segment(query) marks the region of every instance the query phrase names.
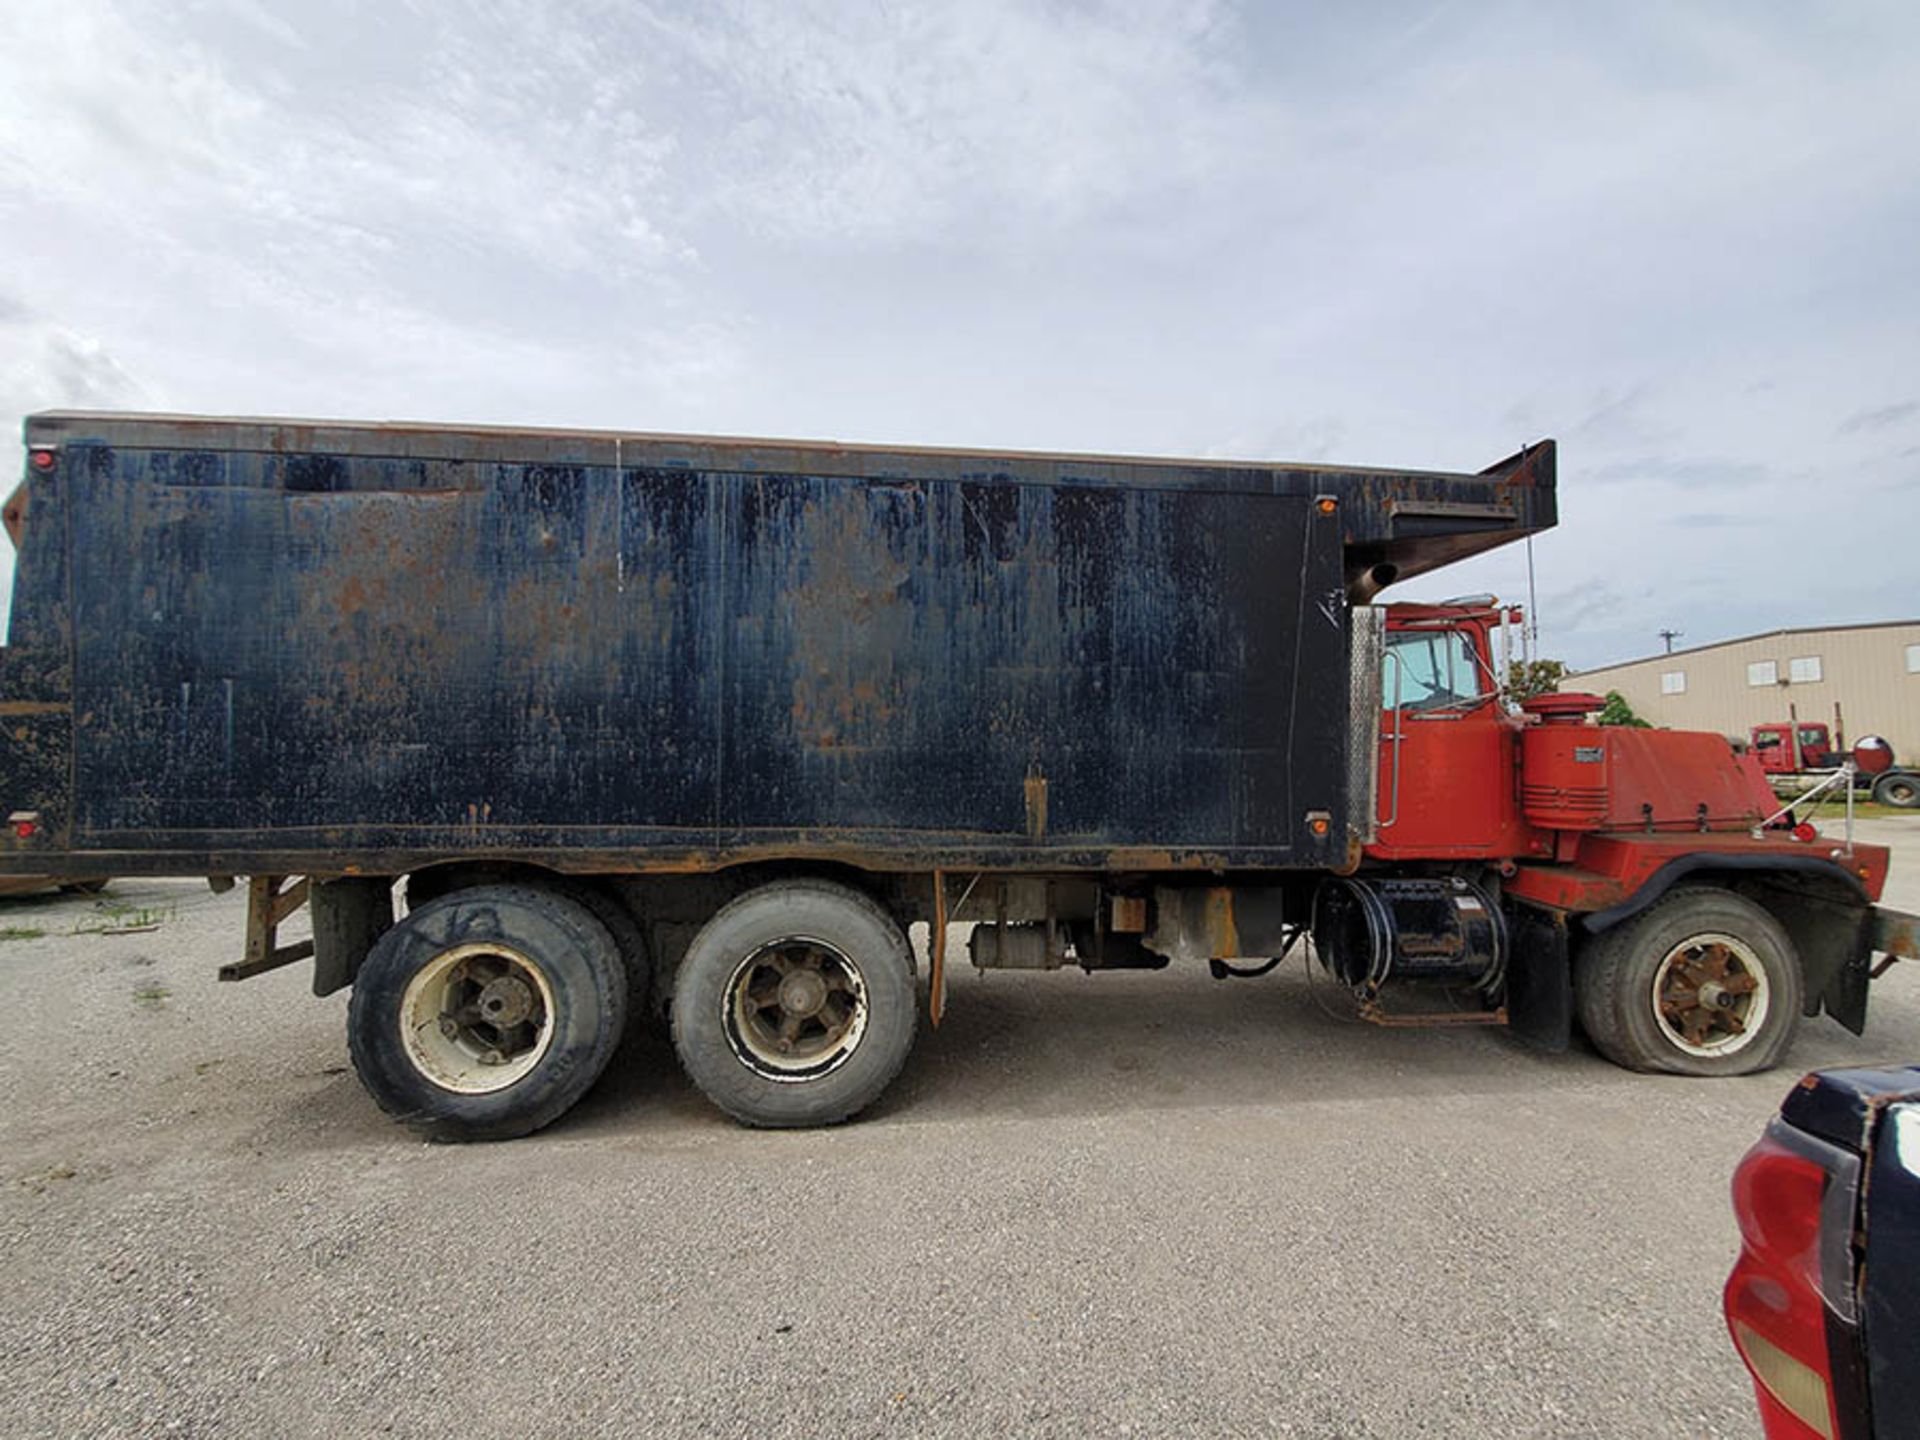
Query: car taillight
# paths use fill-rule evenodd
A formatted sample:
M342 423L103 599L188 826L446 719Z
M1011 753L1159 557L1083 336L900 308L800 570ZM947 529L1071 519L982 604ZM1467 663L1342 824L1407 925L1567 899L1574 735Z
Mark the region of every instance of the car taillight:
M1851 1254L1852 1211L1858 1172L1857 1158L1775 1121L1745 1156L1732 1178L1733 1203L1742 1237L1742 1251L1724 1290L1724 1306L1734 1341L1754 1381L1768 1440L1835 1440L1841 1433L1834 1396L1835 1368L1829 1335L1834 1324L1851 1325L1855 1319Z

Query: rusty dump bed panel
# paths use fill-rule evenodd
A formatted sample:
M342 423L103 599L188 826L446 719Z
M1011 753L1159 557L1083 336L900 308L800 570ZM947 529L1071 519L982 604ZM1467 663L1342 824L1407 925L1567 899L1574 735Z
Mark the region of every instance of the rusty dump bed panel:
M58 449L51 469L28 468L10 641L0 673L0 805L40 817L32 837L7 830L0 873L386 872L471 852L527 854L570 868L700 869L763 857L819 857L882 867L1274 867L1338 865L1346 854L1347 577L1379 562L1413 573L1553 523L1553 447L1543 443L1480 476L885 448L687 437L58 413L28 421L29 445Z

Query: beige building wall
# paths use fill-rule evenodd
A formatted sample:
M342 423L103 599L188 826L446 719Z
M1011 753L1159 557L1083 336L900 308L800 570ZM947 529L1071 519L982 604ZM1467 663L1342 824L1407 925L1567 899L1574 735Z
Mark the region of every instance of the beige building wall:
M1717 732L1744 738L1753 725L1791 718L1833 725L1836 702L1841 709L1848 744L1871 732L1888 738L1902 764L1920 765L1920 620L1822 629L1785 630L1576 673L1561 684L1564 691L1619 692L1638 715L1659 727Z

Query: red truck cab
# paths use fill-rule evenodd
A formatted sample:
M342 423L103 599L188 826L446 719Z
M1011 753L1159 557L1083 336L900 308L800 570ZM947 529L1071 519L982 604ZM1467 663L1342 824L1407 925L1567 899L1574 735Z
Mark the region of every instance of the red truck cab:
M1749 737L1750 752L1756 757L1762 771L1768 774L1792 774L1807 770L1827 769L1840 762L1833 749L1830 731L1824 723L1813 722L1763 724L1752 728Z
M1510 970L1505 977L1515 1026L1564 1026L1576 1013L1598 1049L1629 1068L1737 1074L1774 1063L1800 1014L1827 1013L1859 1032L1873 953L1912 953L1904 918L1875 909L1889 869L1886 848L1821 834L1774 799L1759 754L1738 754L1722 735L1597 725L1600 697L1557 693L1511 705L1504 692L1495 638L1518 614L1490 600L1379 607L1380 708L1375 816L1351 882L1378 892L1354 907L1389 917L1396 904L1432 903L1432 895L1408 896L1406 875L1450 874L1474 907L1503 909L1530 951L1562 947L1564 981L1549 964ZM1826 727L1807 724L1801 748L1828 756Z

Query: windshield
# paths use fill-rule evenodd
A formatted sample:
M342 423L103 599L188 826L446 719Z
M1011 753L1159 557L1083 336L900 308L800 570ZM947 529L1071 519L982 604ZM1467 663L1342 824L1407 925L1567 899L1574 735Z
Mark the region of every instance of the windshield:
M1389 632L1383 666L1383 707L1425 710L1453 707L1474 702L1484 695L1481 672L1468 634L1455 630L1406 630Z

